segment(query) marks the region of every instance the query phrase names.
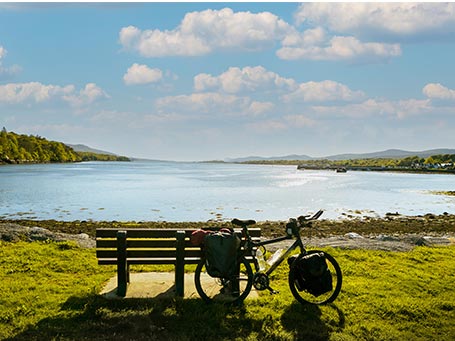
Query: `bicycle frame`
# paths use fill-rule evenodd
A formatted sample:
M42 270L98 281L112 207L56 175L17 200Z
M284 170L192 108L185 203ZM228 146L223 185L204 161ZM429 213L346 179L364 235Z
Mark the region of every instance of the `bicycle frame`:
M260 241L253 240L249 233L248 226L257 223L253 220L246 220L232 219L231 224L242 227L241 246L238 256L238 275L221 279L221 283L216 283L219 288L219 292L210 285L205 289L201 280L201 274L205 265L205 259L201 260L196 269L195 276L196 289L202 298L209 302L220 296L221 300L226 295L235 302L241 302L246 298L253 286L257 291L269 290L273 294L278 293L270 285L270 276L284 260L288 259L289 266L288 282L292 295L302 304L312 304L319 305L333 302L340 292L342 284L342 277L341 268L333 257L324 251L318 250L307 251L300 234L302 228L311 228L312 222L320 217L324 211L320 210L313 215L303 215L296 218L290 218L285 227L285 235L281 237ZM314 255L326 262L323 273L315 278L306 277L302 272L300 260L307 255ZM292 243L284 252L280 250L280 254L268 261L269 266L262 268L262 259L258 258L257 251L261 248L266 250L265 246L281 242L290 239L295 239ZM290 255L298 249L299 253L297 257ZM304 258L302 263L308 259ZM249 264L254 263L254 267Z
M253 248L256 247L256 248L267 245L272 244L286 240L293 239L293 237L287 236L280 237L260 242L254 242L249 235L248 231L243 231L247 237L247 243L248 247L246 248L247 252L251 253L254 261L255 272L259 272L259 265L258 261L256 257L256 252L253 252ZM295 249L300 248L300 253L305 253L306 251L302 241L300 235L296 235L294 243L272 264L270 266L264 273L268 276L286 259L288 258ZM248 229L245 227L246 230Z

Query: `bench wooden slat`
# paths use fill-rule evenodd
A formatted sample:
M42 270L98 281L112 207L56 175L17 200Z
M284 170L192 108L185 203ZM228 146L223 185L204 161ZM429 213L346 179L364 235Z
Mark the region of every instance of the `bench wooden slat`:
M140 228L141 229L133 228L104 228L96 230L96 238L116 238L118 231L127 231L128 238L160 238L158 239L167 238L175 238L175 233L178 231L184 231L187 237L189 238L194 229L162 229ZM261 228L248 228L249 232L252 237L261 237ZM241 234L241 229L234 229L234 231Z
M131 259L127 262L132 265L175 265L175 258L170 259L164 258L140 258L136 259ZM98 262L99 265L117 265L117 258L112 258L110 259L99 259ZM200 262L200 257L191 257L189 258L185 258L185 264L196 265Z
M175 248L176 243L176 239L127 239L127 248ZM97 249L116 249L117 245L117 239L98 239L96 243ZM189 239L185 241L185 248L189 248L194 247L191 243ZM251 238L254 240L259 240L259 238Z
M127 259L132 258L147 258L172 257L176 257L176 248L163 249L159 249L155 248L153 249L127 249ZM106 258L117 258L117 249L97 249L96 252L97 258L101 259ZM184 249L184 257L201 257L203 253L199 247L193 247Z
M145 239L141 240L137 239L127 239L127 248L175 248L176 244L175 238L173 239ZM96 243L97 249L104 248L117 248L117 239L99 239Z
M127 260L129 264L136 265L142 264L145 265L175 265L175 258L132 258ZM117 265L117 258L105 258L97 260L99 265ZM185 257L185 264L199 264L200 260L200 257ZM245 257L248 262L252 263L252 257Z
M115 229L108 228L104 229L96 229L96 238L116 238L118 231L127 231L128 238L171 238L175 239L175 233L179 230L169 229L151 229L143 228L139 229L125 228L119 228Z
M127 259L134 258L176 258L176 248L172 249L165 250L161 249L156 249L140 250L136 249L130 250L132 249L127 249L127 253L126 255ZM117 258L117 250L97 250L97 258ZM184 249L184 257L199 257L203 254L200 249Z

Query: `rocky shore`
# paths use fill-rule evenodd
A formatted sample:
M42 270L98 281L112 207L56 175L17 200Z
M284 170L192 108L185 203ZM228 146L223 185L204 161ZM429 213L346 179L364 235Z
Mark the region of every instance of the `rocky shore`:
M390 213L384 218L371 218L367 217L341 220L322 220L314 222L312 227L302 232L303 239L307 245L319 247L356 248L397 251L407 251L416 246L448 245L455 244L455 215L446 213L441 215L428 214L423 216L403 216L396 213ZM32 241L38 240L73 241L82 247L94 247L94 239L96 228L111 227L175 228L194 229L210 226L221 227L230 227L230 222L182 222L178 223L164 222L115 222L75 221L69 222L50 220L39 221L25 220L0 220L0 239L5 241L12 242L21 240ZM256 223L262 230L265 238L271 238L283 235L285 222L275 221L266 221ZM268 247L271 252L278 247L284 247L293 241L291 240Z
M59 242L70 241L76 242L80 247L87 248L91 248L95 247L95 240L86 233L72 234L57 232L48 230L48 229L36 226L32 227L24 226L15 223L7 222L0 222L0 240L11 242L26 241L30 242L37 241L43 241L50 240Z

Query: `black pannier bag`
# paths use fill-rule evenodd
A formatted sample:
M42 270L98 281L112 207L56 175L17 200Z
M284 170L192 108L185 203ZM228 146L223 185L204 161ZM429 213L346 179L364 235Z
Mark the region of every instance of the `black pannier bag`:
M301 291L305 290L317 297L332 290L332 276L326 262L325 256L323 252L313 253L304 256L299 259L298 256L289 257L288 262L290 267L295 260L299 263L295 264L297 268L295 274L295 284L298 290Z
M204 245L204 250L206 261L206 270L211 277L229 278L234 276L238 270L238 253L240 246L240 238L232 232L215 232L217 233L212 233L205 236Z

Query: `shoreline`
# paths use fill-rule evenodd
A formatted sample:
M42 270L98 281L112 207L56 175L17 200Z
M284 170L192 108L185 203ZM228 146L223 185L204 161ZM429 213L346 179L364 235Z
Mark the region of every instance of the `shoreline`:
M417 168L399 168L377 167L367 167L345 166L343 167L346 171L363 172L387 172L394 173L417 174L455 174L455 169ZM257 162L259 161L237 162L214 161L183 161L183 163L212 163L249 165L270 166L297 166L297 169L301 171L307 170L326 171L336 171L340 168L339 166L321 167L303 167L299 168L299 165L291 161L289 163ZM142 162L129 158L125 159L109 160L84 160L76 161L56 162L52 161L46 162L41 162L26 160L7 160L9 161L0 160L0 166L13 165L30 165L63 164L79 163L88 161L111 162ZM162 162L181 162L179 161L163 160Z
M360 210L345 213L338 219L319 219L313 222L314 228L324 234L332 235L343 234L348 232L379 233L388 232L399 233L438 232L451 231L455 232L455 214L445 212L441 214L428 213L423 215L403 215L397 212L389 212L382 216L371 216L366 212ZM166 228L174 228L178 227L197 228L210 226L223 228L232 224L227 220L189 221L171 221L159 220L141 221L127 220L123 221L113 220L77 220L11 218L1 217L0 224L11 223L27 226L37 226L64 233L86 233L94 236L95 228L112 227L123 227ZM265 220L256 222L256 226L262 228L267 234L276 235L280 226L284 227L287 220Z
M415 216L406 216L391 214L383 218L375 218L367 217L338 220L316 220L311 229L305 229L301 233L304 244L319 247L356 248L395 251L408 251L416 246L449 245L455 244L455 214L446 213L439 215L430 214ZM50 239L59 241L72 239L84 247L93 247L96 228L126 228L130 227L153 228L168 228L197 229L207 227L214 227L223 228L232 226L230 222L166 222L150 221L146 222L92 221L62 221L54 220L0 219L0 240L11 242L22 240L43 240ZM263 237L268 238L280 237L284 235L286 221L260 221L255 225L261 228ZM268 248L269 252L281 247L286 247L293 240L288 240Z

